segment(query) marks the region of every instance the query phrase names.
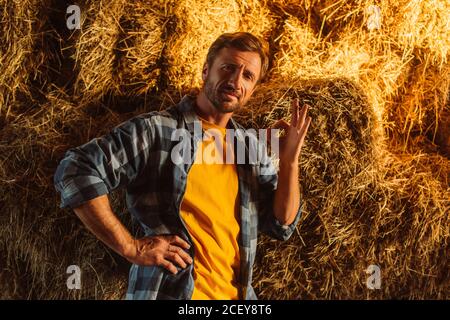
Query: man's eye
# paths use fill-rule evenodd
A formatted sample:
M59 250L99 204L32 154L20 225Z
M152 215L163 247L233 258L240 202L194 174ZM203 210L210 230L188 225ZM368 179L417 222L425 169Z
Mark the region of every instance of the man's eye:
M222 68L227 71L232 70L232 67L230 65L226 65Z

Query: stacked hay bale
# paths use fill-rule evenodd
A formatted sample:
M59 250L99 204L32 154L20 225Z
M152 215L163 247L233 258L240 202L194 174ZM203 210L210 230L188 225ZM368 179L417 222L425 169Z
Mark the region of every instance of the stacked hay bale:
M448 57L450 45L450 32L447 24L450 19L450 6L447 1L352 1L308 1L295 3L291 1L282 0L274 2L288 14L280 40L280 51L277 57L275 76L304 78L310 77L344 75L353 79L365 88L374 107L383 119L396 125L398 133L407 143L411 130L420 131L420 135L429 129L434 127L434 132L428 134L435 137L439 126L439 114L448 114L443 110L448 104ZM431 78L438 82L439 92L429 87ZM428 97L435 96L436 100L430 103L429 99L418 98L429 91ZM404 95L409 95L411 99L399 98ZM413 88L409 85L412 81L417 85ZM445 137L439 140L447 141Z
M160 22L164 19L163 14L146 2L130 4L118 1L107 4L103 2L85 2L81 4L82 29L69 32L65 27L66 8L55 3L6 1L2 10L5 32L2 38L2 93L9 100L2 106L0 124L0 201L4 214L0 216L1 287L9 288L1 293L2 298L41 298L54 299L77 298L121 298L126 284L127 267L124 261L105 249L80 223L71 211L58 209L58 197L53 186L53 175L59 161L67 150L111 130L114 126L136 114L122 112L145 109L145 103L133 105L127 109L119 109L115 98L104 102L104 97L147 95L155 86L159 76L159 70L156 66L162 50ZM43 40L53 39L61 63L51 65L58 77L38 79L40 69L51 63L49 46L42 46ZM82 271L82 290L69 290L66 285L66 268L71 265L79 265ZM130 218L126 213L122 197L112 197L118 212L124 212L123 222L130 227ZM39 91L39 100L35 99L31 91ZM76 81L59 80L67 75ZM50 18L46 10L50 7L53 11ZM66 69L74 65L69 75ZM61 38L51 37L58 33ZM151 99L154 104L159 99ZM159 105L151 104L157 109Z
M427 152L437 142L439 146L438 152L448 155L449 146L448 135L449 95L450 73L449 75L450 31L449 25L450 17L450 3L446 1L403 1L393 4L392 18L388 21L390 31L397 44L404 52L404 56L409 55L413 56L412 65L407 75L408 82L399 89L396 100L392 102L389 108L392 115L390 119L397 124L397 129L393 132L402 143L404 150L408 149L412 152L423 151Z
M42 44L43 35L48 17L41 9L48 5L49 1L28 0L20 2L9 0L0 0L0 21L2 22L0 28L0 114L10 114L12 105L18 100L32 99L33 94L31 90L37 91L35 87L45 82L45 77L42 73L42 67L44 66L49 53L39 49Z
M398 126L405 123L418 125L417 114L435 113L432 124L437 125L437 115L448 107L448 76L444 65L431 67L444 72L428 79L437 84L432 87L419 79L412 80L411 73L423 74L415 68L414 60L425 59L442 62L443 32L449 32L442 23L448 20L440 2L437 6L411 7L403 3L393 7L386 1L377 2L383 15L383 29L369 31L366 26L369 17L364 13L370 4L355 0L351 11L346 7L348 3L343 1L332 4L321 1L295 4L278 1L287 14L279 41L280 50L277 54L271 82L290 82L294 88L297 80L310 81L316 78L337 80L342 77L355 81L367 96L369 102L363 112L374 116L369 136L375 137L372 147L376 167L353 173L367 183L356 183L351 175L345 176L341 185L328 190L322 179L309 172L306 160L301 167L304 172L302 184L306 202L312 205L320 199L332 199L317 210L317 206L307 211L297 239L287 246L264 241L270 250L261 256L260 264L274 266L257 275L263 297L318 298L368 297L372 298L403 297L408 298L445 297L449 286L449 279L445 272L446 263L441 256L442 250L448 249L448 211L450 194L448 184L449 160L436 154L404 153L404 143L401 138L407 136L406 130L392 137ZM423 23L416 27L417 38L415 42L401 43L397 26L407 23L398 12L415 10L416 20L425 21L426 28L438 28L442 35L434 42L427 38L426 34L417 30L423 27ZM371 293L365 286L365 269L372 263L380 263L389 283L378 293ZM405 90L419 98L405 106L411 115L397 110L409 96L401 97ZM317 154L309 154L306 147L304 159L320 159L327 150L317 150ZM341 159L336 162L330 157L318 167L331 166L339 169ZM327 122L333 127L333 121L319 116L313 117L320 127ZM412 248L420 248L420 257L412 250L400 251L405 241ZM327 145L316 132L310 144ZM335 106L334 114L339 120L339 101L331 100L330 104ZM328 191L313 198L307 189ZM280 256L289 257L289 267L275 259ZM424 50L415 50L415 46L429 46ZM309 101L307 85L303 96ZM316 97L316 103L322 106L321 97ZM416 135L424 140L423 130ZM425 96L432 100L431 105L426 103ZM353 246L345 246L350 238ZM340 177L336 171L330 177ZM278 90L268 89L272 94ZM273 254L276 247L280 253ZM292 290L281 290L287 286ZM438 18L439 22L429 20ZM351 156L346 161L351 163Z
M273 16L263 3L257 0L245 1L234 0L229 1L179 0L173 10L177 21L175 30L167 40L167 53L169 64L167 79L171 87L177 91L185 91L193 87L199 87L201 83L201 72L208 48L217 37L225 32L246 31L251 32L257 36L267 39L273 26Z
M304 213L297 232L293 236L287 243L281 243L263 237L258 248L258 259L255 269L255 287L261 298L293 299L316 298L338 298L344 296L355 296L355 291L361 291L363 284L355 281L363 276L361 267L374 257L366 254L366 243L371 224L369 219L377 212L365 207L370 200L365 194L374 183L374 173L378 165L377 158L378 141L375 129L376 117L360 87L348 80L335 78L331 80L308 80L285 85L267 84L257 92L249 109L258 110L259 118L255 119L255 125L269 126L280 118L289 119L289 100L297 98L311 106L310 114L313 118L300 161L302 197L305 204ZM348 280L355 282L349 286Z
M147 1L139 1L131 3L121 0L115 0L110 2L90 1L81 9L85 18L78 38L75 44L75 60L78 74L75 85L76 94L82 98L82 103L91 103L110 96L145 96L156 86L159 76L160 70L157 64L161 56L163 47L162 36L162 26L166 18L163 12L156 10L152 4Z
M121 95L146 95L153 89L157 89L156 86L160 76L160 67L157 63L161 57L163 46L163 31L162 27L167 19L164 12L155 10L154 6L147 1L133 1L132 3L128 2L124 8L126 13L120 22L122 31L124 33L123 37L118 44L118 48L121 58L118 63L118 81L122 86Z
M297 98L311 105L310 111L313 120L300 163L302 194L305 204L305 211L296 234L285 244L264 237L260 243L255 271L255 286L261 298L283 299L366 298L410 298L445 297L449 284L448 276L445 271L447 262L442 257L442 250L448 247L450 219L447 215L449 190L442 188L442 184L430 174L417 170L413 160L406 161L397 159L380 144L376 126L377 118L360 87L347 80L334 78L333 80L323 80L295 82L290 86L268 84L258 90L249 107L239 116L243 119L251 119L248 125L269 126L279 118L289 119L289 99ZM367 275L364 271L371 265L379 265L382 271L383 283L381 290L370 291L366 286ZM249 110L256 110L259 116L250 118ZM404 243L408 243L408 250L403 249Z
M120 299L121 293L116 290L125 284L125 279L114 274L119 269L113 257L80 223L74 214L58 207L58 199L53 186L53 175L58 162L68 148L85 142L89 139L105 132L122 120L109 113L97 118L92 118L68 101L69 97L60 92L51 92L46 96L47 101L39 110L17 116L0 128L0 201L4 213L0 217L0 248L2 260L1 284L7 283L10 289L2 292L2 298L60 299L87 297L100 298L109 296ZM66 285L68 275L65 270L71 265L79 265L82 271L82 290L69 290Z
M448 298L450 283L448 272L449 230L449 162L447 150L449 134L448 5L447 1L348 1L234 0L230 2L194 0L172 1L81 1L81 29L69 34L64 23L65 7L60 2L0 0L2 27L0 50L0 205L5 214L0 216L0 284L3 298L122 298L126 285L128 263L107 249L86 230L70 210L61 210L52 181L57 164L67 149L107 132L122 121L149 109L162 109L179 100L186 90L201 85L201 69L209 46L222 32L249 31L269 41L273 61L268 80L236 118L249 127L267 127L280 118L289 118L289 100L295 97L311 105L312 122L300 163L302 193L306 207L297 231L288 242L282 243L262 238L259 246L254 285L261 298L289 299L304 298ZM365 270L372 264L380 265L382 274L382 290L367 290ZM80 265L83 277L81 290L68 290L66 269L71 264ZM113 205L124 223L132 228L120 192L113 195ZM374 12L369 5L378 5L381 15L381 28L367 28ZM53 9L50 17L45 14L48 8ZM48 69L58 77L47 76ZM63 81L67 74L73 81Z
M425 62L414 60L414 66L408 75L411 85L399 87L396 101L392 102L389 109L388 107L389 117L395 124L397 136L395 142L401 144L404 150L414 151L416 145L419 149L432 150L432 152L440 152L444 154L450 155L449 117L450 117L449 93L450 83L450 64L446 64L441 68L437 66L429 65ZM425 140L438 144L439 149L423 146Z

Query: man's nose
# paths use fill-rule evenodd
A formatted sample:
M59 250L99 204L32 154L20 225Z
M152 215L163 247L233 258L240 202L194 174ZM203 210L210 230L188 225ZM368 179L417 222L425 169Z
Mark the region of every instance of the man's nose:
M233 85L233 86L235 90L239 90L241 86L241 83L243 75L243 70L240 68L236 68L235 73L234 71L228 82L229 84Z

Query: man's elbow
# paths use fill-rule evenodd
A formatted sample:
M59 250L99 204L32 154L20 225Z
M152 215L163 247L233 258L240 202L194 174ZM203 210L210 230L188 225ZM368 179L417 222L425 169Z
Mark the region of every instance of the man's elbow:
M278 221L281 226L286 228L290 226L295 220L295 213L288 218L284 216L281 218L277 218Z
M295 211L290 210L290 212L287 208L283 208L277 211L275 207L274 209L274 214L276 219L282 227L283 226L287 227L289 226L293 223L295 222L299 207L297 207Z

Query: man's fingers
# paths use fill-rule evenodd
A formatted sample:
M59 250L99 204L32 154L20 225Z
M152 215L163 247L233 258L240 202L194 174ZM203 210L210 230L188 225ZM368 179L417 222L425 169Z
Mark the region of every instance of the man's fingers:
M177 274L178 272L178 271L174 264L173 264L169 261L165 259L162 259L160 263L159 262L159 266L163 267L169 271L174 274Z
M185 249L189 249L190 247L190 245L184 240L178 236L174 235L176 236L172 236L170 240L170 244L174 244L179 246Z
M267 129L267 135L266 133L267 139L267 145L271 145L272 134L272 130L281 129L287 131L290 126L290 124L286 121L282 119L280 119L270 128ZM272 136L275 138L281 138L278 136ZM279 134L280 136L280 133Z
M271 129L285 129L289 128L290 124L286 121L282 119L278 121L273 125L272 125Z
M300 129L304 126L307 113L309 106L308 105L304 105L301 110L300 112L300 116L299 120L297 124L297 128Z
M299 117L298 108L298 100L297 98L291 101L291 114L292 112L291 121L291 125L296 126L297 126Z
M185 268L187 267L187 265L185 261L183 261L183 260L178 253L174 252L167 252L165 255L165 259L175 263L179 265L180 267Z
M185 262L190 264L194 261L193 260L188 253L187 253L181 248L177 246L172 245L169 247L169 251L172 252L174 252L178 254Z
M303 130L301 134L302 134L302 140L306 135L307 131L311 122L312 118L308 116L305 121L306 121L305 126L304 124Z

